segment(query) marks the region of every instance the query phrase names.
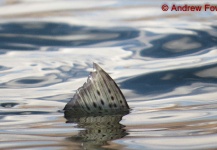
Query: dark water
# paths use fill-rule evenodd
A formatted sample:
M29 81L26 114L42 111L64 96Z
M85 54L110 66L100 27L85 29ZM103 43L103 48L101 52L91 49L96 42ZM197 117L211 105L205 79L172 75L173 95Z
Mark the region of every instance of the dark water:
M106 1L102 2L90 1L52 1L2 0L0 4L0 129L0 149L120 149L217 149L217 61L217 35L216 12L207 11L195 12L164 12L160 9L164 1ZM75 90L83 84L92 68L92 62L96 62L110 74L120 86L132 110L128 115L118 115L93 117L89 116L80 118L64 117L63 108L75 92ZM187 1L170 1L169 4L176 3L182 4ZM197 5L206 3L209 1L198 1Z

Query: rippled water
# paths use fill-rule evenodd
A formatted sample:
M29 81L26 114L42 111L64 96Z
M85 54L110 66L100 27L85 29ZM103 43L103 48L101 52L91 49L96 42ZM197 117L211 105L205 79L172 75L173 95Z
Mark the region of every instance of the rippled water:
M0 149L142 149L217 149L217 61L217 17L216 12L207 11L195 12L163 12L160 7L165 1L121 1L117 0L103 1L39 0L0 0L0 7L0 134ZM128 115L74 118L64 118L63 107L73 95L76 89L83 84L92 68L92 61L100 64L119 84L132 110ZM191 4L186 1L169 1L168 4ZM197 1L197 4L212 3L214 1Z

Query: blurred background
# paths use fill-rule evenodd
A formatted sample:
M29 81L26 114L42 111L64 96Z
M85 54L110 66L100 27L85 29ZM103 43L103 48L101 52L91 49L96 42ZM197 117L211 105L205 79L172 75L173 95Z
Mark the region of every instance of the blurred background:
M201 0L193 1L178 0L170 1L157 0L153 1L149 0L109 0L105 1L87 0L76 1L72 0L0 0L0 149L106 149L168 149L217 149L217 127L217 44L217 11L204 11L204 5L209 4L217 7L216 1ZM94 122L74 119L70 121L64 118L62 109L74 94L76 89L83 85L92 69L92 62L97 63L110 74L113 79L118 83L132 109L129 115L121 116L109 116L97 119L88 118ZM172 5L181 6L202 6L202 11L171 11ZM162 10L162 4L167 4L169 8L168 12ZM107 138L97 139L99 135L95 129L100 129L101 135ZM114 127L109 126L107 121L111 121Z

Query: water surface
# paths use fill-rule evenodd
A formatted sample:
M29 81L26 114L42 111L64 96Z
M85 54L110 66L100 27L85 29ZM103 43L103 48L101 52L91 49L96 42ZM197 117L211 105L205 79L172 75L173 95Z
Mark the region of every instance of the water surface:
M1 0L0 5L0 131L0 149L121 149L207 149L217 149L217 93L217 35L216 12L205 11L197 12L164 12L160 9L164 1L124 1L115 0L102 2L96 1L44 0L43 2L38 0L31 1L27 0ZM121 88L132 110L126 115L74 118L64 118L63 108L73 95L76 89L82 86L92 68L92 62L96 62L111 75ZM169 1L168 4L183 4L190 3L186 1ZM213 3L213 1L199 1L195 4Z

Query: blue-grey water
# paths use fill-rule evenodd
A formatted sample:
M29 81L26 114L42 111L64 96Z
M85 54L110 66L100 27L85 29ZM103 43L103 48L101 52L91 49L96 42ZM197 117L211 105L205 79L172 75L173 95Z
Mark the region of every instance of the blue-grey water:
M177 149L202 149L206 150L217 149L217 20L217 11L183 12L162 11L161 7L166 1L120 0L98 1L48 0L0 0L0 149L29 149L37 150L42 149L46 150L55 149L99 149L106 150L115 149L130 150L151 149L155 150L160 149L172 150ZM106 116L99 118L78 118L66 119L62 110L78 88L85 82L89 73L92 69L92 62L97 63L110 74L113 79L117 82L124 94L131 109L130 113L124 116ZM202 5L206 3L215 4L214 1L179 1L167 1L167 5L176 4L182 4Z

